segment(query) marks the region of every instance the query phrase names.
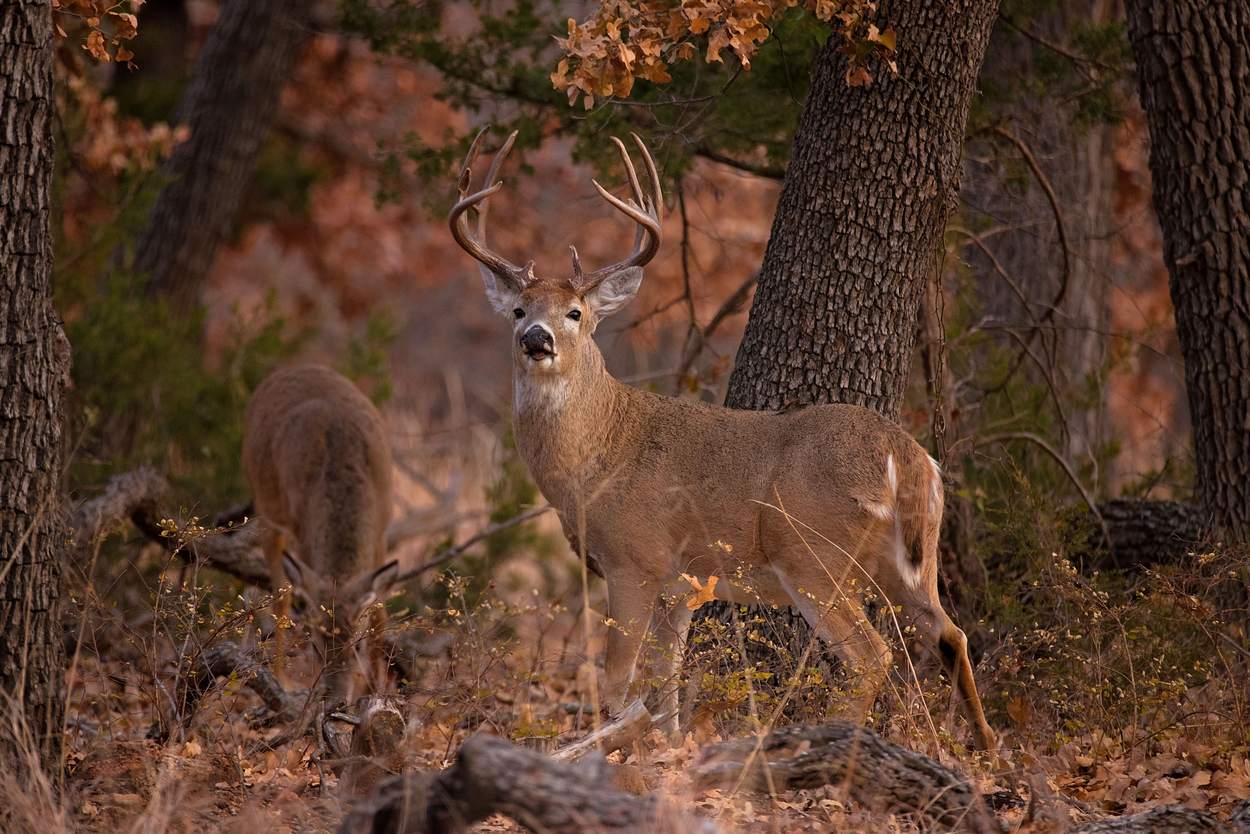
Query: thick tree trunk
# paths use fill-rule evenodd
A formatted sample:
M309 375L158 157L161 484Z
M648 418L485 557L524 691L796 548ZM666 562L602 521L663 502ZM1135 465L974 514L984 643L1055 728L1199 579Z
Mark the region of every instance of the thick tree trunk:
M939 266L944 227L958 192L965 123L998 5L997 0L955 0L938 4L922 0L897 0L880 4L879 25L898 31L897 78L882 66L870 87L849 87L846 82L847 60L835 38L826 43L813 66L810 91L800 121L749 319L729 384L726 404L734 408L777 409L817 403L842 402L863 405L898 420L911 367L919 306L929 277ZM778 629L796 657L811 638L803 620L794 613ZM725 604L714 604L705 615L728 621L730 615Z
M159 194L135 248L134 269L145 276L150 291L168 298L175 310L188 311L198 300L200 288L219 246L229 233L252 174L261 145L277 112L280 94L306 37L312 4L301 0L223 0L219 18L200 53L191 83L179 108L178 121L189 125L191 136L175 150L161 172L169 180Z
M996 0L958 0L936 4L922 0L881 3L880 22L898 30L898 77L881 66L872 85L852 88L846 82L847 59L835 38L826 43L813 67L810 92L800 121L750 316L729 385L727 404L738 408L774 409L814 403L843 402L865 405L897 420L910 371L918 311L926 280L938 264L945 224L958 190L965 122L997 6Z
M1156 212L1161 226L1179 339L1185 360L1187 390L1193 428L1199 499L1214 528L1235 541L1250 542L1250 216L1250 8L1243 0L1129 0L1127 7L1130 37L1138 69L1140 92L1151 139L1150 163Z
M51 303L52 242L49 217L54 154L52 134L53 98L51 5L41 0L7 0L0 8L0 635L0 767L23 773L32 761L20 754L37 754L45 770L55 773L60 765L64 662L58 603L61 552L66 540L59 484L61 453L61 398L69 360L69 347Z

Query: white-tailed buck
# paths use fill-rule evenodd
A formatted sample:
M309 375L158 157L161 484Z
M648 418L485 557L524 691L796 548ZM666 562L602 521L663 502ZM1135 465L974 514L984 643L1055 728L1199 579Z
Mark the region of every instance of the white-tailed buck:
M348 380L324 366L303 365L278 370L261 382L246 409L243 461L261 523L265 525L264 548L275 593L290 583L299 620L308 626L324 663L323 684L331 698L348 698L359 635L367 632L370 651L365 673L371 685L380 683L380 653L376 638L385 622L381 602L399 574L397 561L386 559L385 535L391 512L391 455L382 419L374 405ZM284 596L274 605L279 624L275 641L279 659L284 654L283 621L291 605ZM299 557L285 551L289 546Z
M921 643L940 656L981 747L994 745L975 684L965 636L940 606L937 587L937 549L944 490L937 465L917 442L893 422L863 407L826 404L782 413L733 410L687 399L663 397L620 383L609 374L593 336L598 323L632 300L661 241L660 182L654 162L637 136L653 194L646 197L624 145L615 138L634 198L622 201L594 182L601 197L638 225L633 252L621 262L586 273L572 248L572 275L562 278L537 277L531 261L520 267L486 246L486 202L503 184L495 179L516 134L495 155L481 191L469 190L480 133L465 162L449 221L455 241L478 261L488 297L497 311L513 321L514 416L517 445L535 481L602 572L607 584L609 628L605 669L607 707L615 713L626 703L644 636L650 631L660 657L671 658L667 673L676 672L691 613L680 600L692 590L682 575L717 576L716 597L736 602L793 605L846 662L864 675L861 716L870 710L891 666L891 651L862 611L862 594L872 593L899 607ZM663 706L675 708L675 686Z

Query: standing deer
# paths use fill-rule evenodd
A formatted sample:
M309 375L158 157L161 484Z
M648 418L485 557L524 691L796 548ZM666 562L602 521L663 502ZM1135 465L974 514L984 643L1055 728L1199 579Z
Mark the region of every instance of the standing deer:
M278 591L290 582L298 615L311 629L314 644L324 660L324 686L331 699L349 697L357 630L367 628L370 660L366 674L372 684L380 683L380 644L376 638L385 622L381 601L398 576L398 562L386 559L385 535L391 512L391 455L381 416L372 403L348 380L326 367L307 365L280 369L261 382L246 409L243 460L258 515L265 526L263 545L276 597L275 615L279 622L275 642L279 660L285 653L284 627L291 601ZM285 551L287 543L299 554L298 558Z
M472 144L448 221L456 242L478 261L488 300L499 313L513 320L514 421L517 444L532 476L607 581L609 624L605 668L605 701L610 712L618 713L627 701L644 636L649 630L670 675L676 674L692 613L676 598L691 590L681 574L719 577L715 596L732 602L795 606L814 629L865 680L858 709L866 717L887 677L892 653L863 612L861 595L867 591L900 606L924 647L939 654L981 747L995 744L976 689L965 636L942 609L937 590L937 549L944 490L937 464L912 437L888 419L865 408L835 403L779 413L733 410L687 399L660 396L622 384L609 374L592 334L600 322L632 300L661 241L659 175L647 148L635 134L654 194L645 196L625 145L615 139L634 197L622 201L592 180L599 195L638 226L633 252L624 261L585 273L572 246L572 276L559 279L535 276L533 260L519 267L486 246L486 200L503 186L495 177L515 138L515 132L493 158L483 189L470 193L471 171L482 135ZM676 689L663 695L663 705L676 714ZM470 229L469 210L477 213L477 231Z

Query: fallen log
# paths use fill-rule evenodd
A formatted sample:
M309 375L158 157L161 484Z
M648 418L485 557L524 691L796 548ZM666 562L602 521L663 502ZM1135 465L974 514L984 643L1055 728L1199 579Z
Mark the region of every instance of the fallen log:
M370 831L374 834L454 834L497 812L508 816L530 831L552 834L668 834L714 834L719 830L713 822L695 817L653 795L641 797L620 791L613 785L608 764L601 754L591 753L570 764L516 746L502 739L480 734L467 739L451 767L437 774L421 773L384 780L375 795L355 806L342 823L340 834Z
M371 697L358 702L356 711L358 718L352 734L348 756L341 770L342 783L347 791L355 795L364 795L372 792L381 780L403 772L405 768L404 747L406 724L401 708L402 703L393 698Z
M1201 834L1206 831L1215 834L1250 834L1250 819L1239 819L1236 810L1230 822L1225 822L1208 813L1176 805L1170 805L1155 808L1145 812L1127 816L1103 819L1088 823L1077 829L1077 834Z
M1092 534L1084 542L1084 555L1090 567L1136 570L1162 564L1174 563L1209 540L1204 513L1195 505L1182 502L1122 498L1099 503L1098 507L1101 518L1105 523L1114 546L1114 553L1108 552L1099 534Z
M595 750L605 755L622 749L643 736L652 725L653 718L641 699L630 704L616 719L600 727L583 738L559 748L550 754L555 761L572 762Z
M694 773L697 787L742 788L761 793L834 785L840 787L850 799L876 812L913 814L928 824L986 834L1000 830L975 786L968 779L929 757L889 742L871 730L841 721L822 725L789 727L774 731L761 738L747 738L714 744L706 748Z
M238 677L240 681L258 695L267 708L282 721L294 721L304 709L305 699L298 695L287 692L268 668L251 653L231 641L224 641L189 655L184 661L186 667L181 669L172 699L171 714L164 726L156 725L148 733L149 737L167 739L173 729L185 729L193 719L200 701L214 686L217 678Z

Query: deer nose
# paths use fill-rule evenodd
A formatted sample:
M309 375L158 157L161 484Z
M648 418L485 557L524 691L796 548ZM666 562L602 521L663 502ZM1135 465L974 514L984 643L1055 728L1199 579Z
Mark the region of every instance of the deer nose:
M520 344L525 351L530 354L542 352L553 353L554 343L552 335L545 327L536 324L529 327L521 337Z

